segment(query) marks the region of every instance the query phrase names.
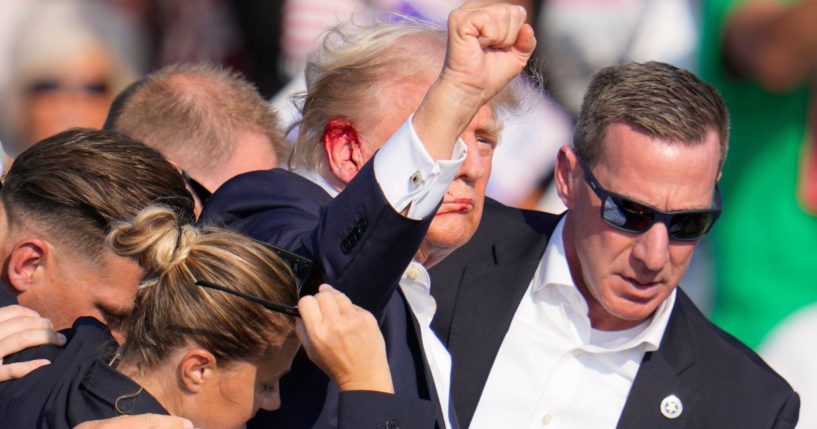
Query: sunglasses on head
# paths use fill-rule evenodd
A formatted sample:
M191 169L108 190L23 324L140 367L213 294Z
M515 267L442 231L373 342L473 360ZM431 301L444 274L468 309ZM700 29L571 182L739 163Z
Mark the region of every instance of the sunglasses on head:
M702 210L687 210L664 212L642 203L604 189L597 180L583 159L577 155L578 161L583 171L586 182L602 202L600 208L601 218L609 225L620 230L633 233L644 233L656 222L661 222L666 225L670 239L680 241L694 241L700 239L708 233L721 213L721 203L719 189L715 185L714 208Z
M259 241L253 240L257 243L262 245L273 252L289 265L295 276L298 283L297 288L300 297L306 294L314 294L324 279L324 275L320 267L311 260L285 249ZM203 280L196 280L195 285L200 287L217 290L226 293L248 300L261 305L271 311L278 312L297 317L300 317L297 306L292 306L274 302L217 284Z

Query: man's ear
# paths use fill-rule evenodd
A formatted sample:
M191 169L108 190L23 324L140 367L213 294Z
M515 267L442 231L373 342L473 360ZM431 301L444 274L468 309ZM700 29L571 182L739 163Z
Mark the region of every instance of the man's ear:
M365 149L358 138L358 134L354 126L348 121L337 119L332 119L327 124L324 130L323 139L324 149L328 162L328 166L331 171L344 185L349 183L352 179L360 170L368 158L365 153Z
M559 149L557 157L555 175L555 183L557 192L564 205L569 209L573 209L573 202L575 191L577 185L576 180L580 177L577 173L578 164L578 160L575 154L569 146L565 145Z
M47 242L38 238L23 238L15 243L12 247L8 262L7 273L11 287L20 293L25 292L35 285L42 271L51 255L51 251Z
M212 382L218 369L216 359L212 353L200 347L194 347L184 353L178 365L178 376L185 389L191 393L197 393L202 391L208 382Z

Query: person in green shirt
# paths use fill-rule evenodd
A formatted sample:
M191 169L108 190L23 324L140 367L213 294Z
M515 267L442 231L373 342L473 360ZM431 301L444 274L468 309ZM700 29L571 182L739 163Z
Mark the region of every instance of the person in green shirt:
M709 0L702 3L703 11L701 74L721 91L730 111L732 126L730 156L720 181L724 210L714 237L717 272L715 305L712 316L714 322L752 347L757 347L772 328L792 312L817 300L817 182L813 132L817 115L809 119L809 111L815 112L815 75L817 58L817 1L767 1Z

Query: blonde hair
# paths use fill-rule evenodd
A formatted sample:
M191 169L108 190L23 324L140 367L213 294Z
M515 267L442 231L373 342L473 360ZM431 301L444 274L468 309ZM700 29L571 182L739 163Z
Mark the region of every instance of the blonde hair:
M289 161L289 167L320 172L325 163L321 141L325 126L331 119L344 119L354 123L371 113L377 115L376 108L369 112L365 109L371 105L375 106L381 90L386 83L409 79L427 72L429 67L441 64L446 42L445 33L432 24L414 20L403 20L399 22L382 22L369 25L362 25L350 22L341 24L329 30L318 49L310 55L305 72L307 91L295 100L301 113L301 119L292 127L298 127L299 131ZM438 45L439 49L429 49L421 43L414 41L425 41Z
M305 70L307 91L293 98L301 115L301 119L292 125L290 130L299 129L289 160L289 168L323 173L326 162L323 150L322 137L327 123L333 119L344 119L354 124L366 119L381 118L380 103L395 103L400 100L383 100L383 88L394 83L400 83L438 74L443 63L448 34L436 24L394 14L389 21L363 25L352 22L341 23L328 31L318 49L311 54ZM519 86L524 84L525 79L516 79L514 84L507 86L489 102L494 109L513 112L520 107Z
M234 290L286 305L296 305L297 293L294 277L289 267L271 250L260 243L236 233L214 228L199 228L189 225L181 225L173 211L161 206L151 206L139 213L133 221L119 224L108 237L108 243L117 255L136 258L147 273L137 294L136 308L126 324L127 339L120 349L121 359L141 369L155 367L175 350L192 342L208 350L222 363L265 357L294 335L294 322L291 316L273 312L251 301L224 292L195 286L197 280L212 282Z

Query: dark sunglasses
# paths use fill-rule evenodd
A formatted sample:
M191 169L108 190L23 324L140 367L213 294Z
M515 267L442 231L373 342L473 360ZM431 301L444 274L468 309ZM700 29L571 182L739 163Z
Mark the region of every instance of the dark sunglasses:
M88 82L78 85L69 85L59 81L60 80L46 79L33 82L27 88L29 94L37 94L54 93L60 91L76 91L91 95L103 95L108 93L109 87L108 83L104 81L96 81Z
M319 285L323 283L324 275L320 267L311 260L288 250L256 240L252 240L265 247L273 252L289 265L295 276L298 283L297 288L299 295L310 294L317 292ZM214 289L243 298L261 305L270 310L294 316L299 317L297 306L291 306L273 302L262 298L231 289L224 286L203 280L196 280L195 285L206 288Z
M642 233L646 231L656 222L661 222L666 225L670 239L680 241L694 241L700 239L708 233L721 213L721 202L719 188L715 185L714 207L706 210L685 210L669 212L664 212L642 203L604 189L599 183L583 159L577 155L578 161L584 173L586 181L590 187L602 202L600 208L601 218L609 225L620 230L633 233Z
M297 306L293 306L277 303L255 296L235 290L213 283L202 280L197 280L194 285L216 290L236 296L261 305L265 308L275 312L283 313L291 316L300 317Z

